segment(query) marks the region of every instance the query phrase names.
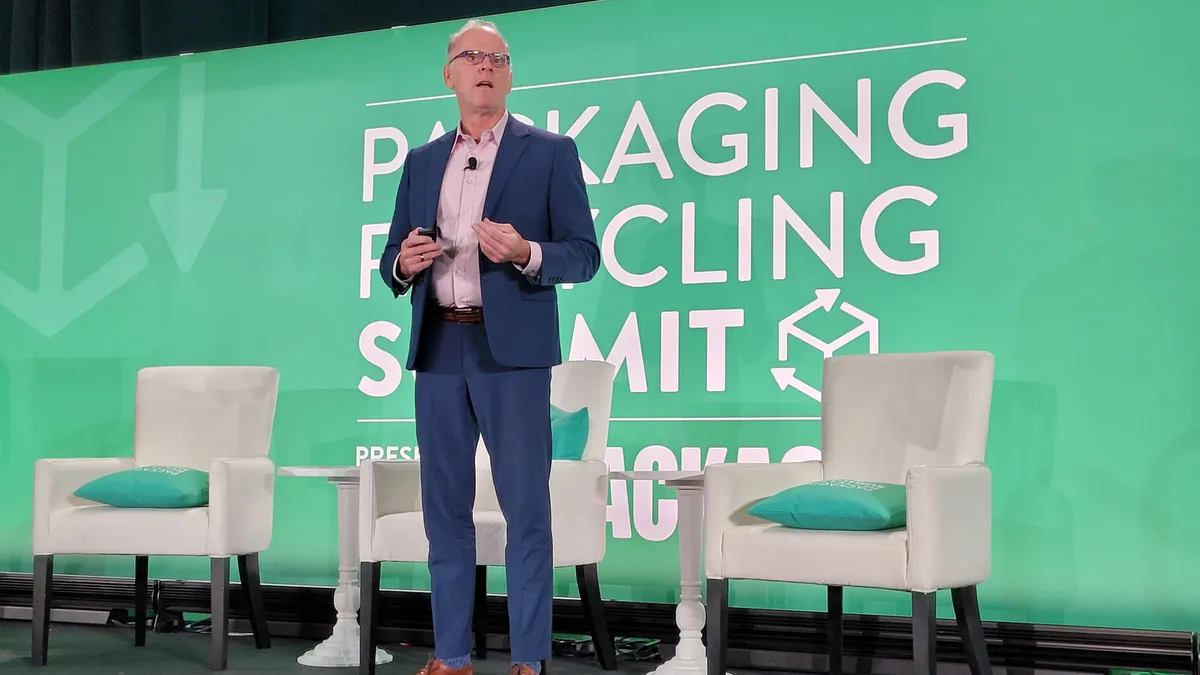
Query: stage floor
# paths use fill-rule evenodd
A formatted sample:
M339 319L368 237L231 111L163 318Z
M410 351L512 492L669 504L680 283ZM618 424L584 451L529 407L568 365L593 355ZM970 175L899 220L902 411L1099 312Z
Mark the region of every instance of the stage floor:
M209 645L209 635L180 633L148 634L146 647L133 647L133 632L130 628L54 624L51 631L49 663L41 669L30 666L30 623L21 621L0 621L0 673L36 673L40 675L197 675L211 673L207 664ZM255 650L251 637L235 637L230 640L228 675L316 675L357 672L352 669L317 668L299 665L295 660L316 642L273 637L271 650ZM377 667L378 675L415 675L429 657L428 649L380 645L395 657L392 662ZM548 669L554 675L599 675L605 673L593 659L558 657ZM492 651L487 660L475 663L475 671L481 675L508 675L508 656L506 652ZM645 675L658 664L621 661L619 675Z

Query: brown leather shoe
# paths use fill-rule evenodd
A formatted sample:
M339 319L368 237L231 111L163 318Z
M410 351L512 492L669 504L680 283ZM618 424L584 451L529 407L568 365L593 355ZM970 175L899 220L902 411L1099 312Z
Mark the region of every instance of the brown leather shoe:
M433 659L423 668L416 675L473 675L473 666L469 665L461 669L455 670L448 667L439 660Z
M521 664L515 664L510 667L510 675L535 675L535 671L528 666Z

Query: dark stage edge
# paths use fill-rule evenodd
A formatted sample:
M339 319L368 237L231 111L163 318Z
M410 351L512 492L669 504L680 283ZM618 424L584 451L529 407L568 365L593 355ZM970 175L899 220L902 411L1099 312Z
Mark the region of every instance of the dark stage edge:
M1196 632L1153 631L985 622L984 631L992 664L1001 672L1025 675L1036 671L1086 673L1126 670L1199 675ZM825 672L825 614L732 608L729 617L729 669L737 671ZM905 617L845 615L844 633L847 672L868 675L911 672L911 622ZM271 634L282 640L269 652L277 652L292 637L310 645L328 636L334 617L331 588L264 585L263 592ZM424 662L432 643L428 593L384 590L381 596L380 643L413 646L416 661ZM131 608L134 595L133 579L55 574L53 608L108 611ZM604 608L613 636L660 639L668 653L678 640L674 605L605 601ZM208 582L151 580L148 592L153 608L178 612L208 613ZM965 672L965 659L954 621L938 621L938 659L943 673ZM33 583L30 574L0 573L0 606L30 607ZM555 633L587 634L588 626L578 599L555 600L553 620ZM12 650L13 631L22 636L16 647L17 665L28 667L30 625L25 621L0 623L0 650ZM486 610L493 649L506 650L506 604L504 596L489 596ZM204 672L208 635L148 634L147 646L165 639L192 647ZM249 632L244 620L246 601L238 585L232 583L230 605L233 631ZM636 673L651 671L654 663L621 660L621 672ZM559 657L554 662L577 661L586 672L602 672L595 660ZM486 662L506 672L506 652L494 651ZM232 639L229 668L241 667L234 657L244 639ZM113 640L120 642L119 630L128 630L128 649L133 650L131 629L112 628ZM391 663L379 672L415 673ZM52 633L50 661L54 663L57 636ZM0 670L8 672L10 665L0 652ZM136 655L122 656L118 649L112 657L133 660ZM286 670L255 670L246 672L293 672ZM57 623L55 633L65 633Z
M132 630L124 627L52 624L50 662L42 668L32 668L28 655L29 623L22 621L0 621L0 671L6 675L199 675L211 673L207 664L209 640L207 635L184 633L149 635L146 646L136 649L132 644ZM323 672L353 674L355 669L315 668L297 664L296 658L314 645L315 641L292 638L273 638L272 649L256 650L250 637L231 637L228 669L222 672L228 675L317 675ZM617 671L603 671L593 659L573 657L555 657L547 666L547 675L649 675L658 663L621 661ZM427 648L398 645L383 645L394 658L390 663L377 666L377 675L413 675L427 662ZM909 675L912 664L877 660L854 667L846 672L860 674ZM488 658L473 664L478 675L508 675L507 652L492 652ZM1031 673L1039 675L1066 675L1071 671L1016 671L997 668L996 675ZM938 669L941 675L970 675L966 667L951 664ZM731 668L730 675L761 675L760 670ZM822 669L807 667L794 672L819 673Z
M146 645L139 648L133 647L133 632L131 628L53 624L50 639L50 653L47 665L39 668L31 667L29 655L30 624L18 621L2 621L0 625L0 672L5 674L72 675L196 675L212 673L208 665L209 635L188 633L148 634ZM356 673L356 669L307 667L297 663L296 658L315 645L315 641L273 637L271 649L256 650L250 637L231 637L227 675L311 675ZM395 658L389 663L377 666L377 675L414 675L426 663L429 653L426 648L382 645ZM562 656L553 660L553 669L547 667L548 675L590 675L603 672L593 660ZM478 675L508 675L507 653L491 653L488 659L474 663ZM635 663L623 663L617 675L645 675L654 665Z

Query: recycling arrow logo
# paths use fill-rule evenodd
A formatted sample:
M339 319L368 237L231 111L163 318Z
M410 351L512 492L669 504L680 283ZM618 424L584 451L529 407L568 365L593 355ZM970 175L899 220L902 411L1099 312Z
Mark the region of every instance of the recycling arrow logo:
M877 318L843 300L839 306L837 302L841 289L817 289L815 293L815 299L780 321L778 332L778 359L782 364L788 361L789 338L796 338L820 352L823 359L831 357L839 350L864 335L868 338L869 353L878 354L879 323ZM828 343L799 327L800 322L806 317L819 311L832 312L835 306L843 312L859 320L859 324L834 340ZM796 367L780 366L771 369L771 374L782 392L790 388L798 390L816 401L821 402L820 390L796 377Z

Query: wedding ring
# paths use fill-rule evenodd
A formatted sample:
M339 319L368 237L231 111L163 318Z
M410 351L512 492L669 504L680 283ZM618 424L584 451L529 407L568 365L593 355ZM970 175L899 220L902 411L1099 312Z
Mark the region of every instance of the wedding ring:
M419 257L422 262L423 260L424 262L425 258L424 254L419 254Z

